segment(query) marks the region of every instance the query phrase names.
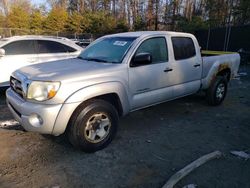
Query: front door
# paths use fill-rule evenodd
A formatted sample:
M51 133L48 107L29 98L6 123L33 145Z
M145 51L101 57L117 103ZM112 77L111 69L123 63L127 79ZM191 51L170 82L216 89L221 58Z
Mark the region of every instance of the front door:
M168 49L165 36L160 37L156 37L147 39L142 42L137 49L134 56L140 53L150 53L152 56L152 63L148 65L144 65L133 67L129 67L129 85L131 96L131 105L133 110L140 108L169 99L172 97L172 90L170 86L171 84L171 75L175 73L171 69L170 65L168 61Z

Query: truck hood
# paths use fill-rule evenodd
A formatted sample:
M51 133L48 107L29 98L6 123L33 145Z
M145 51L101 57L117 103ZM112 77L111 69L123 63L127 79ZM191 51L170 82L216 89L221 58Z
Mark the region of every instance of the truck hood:
M91 75L104 74L102 73L113 71L111 70L119 65L120 64L104 63L96 62L92 61L88 61L80 59L75 58L73 59L60 60L58 61L50 62L38 64L24 67L16 71L19 73L23 74L27 78L30 80L52 81L58 81L71 80L75 78L86 77L87 75Z

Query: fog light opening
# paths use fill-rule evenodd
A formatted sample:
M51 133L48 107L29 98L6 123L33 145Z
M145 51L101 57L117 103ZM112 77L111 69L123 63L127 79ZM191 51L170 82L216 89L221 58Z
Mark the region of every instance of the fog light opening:
M43 124L43 119L41 118L42 117L37 114L31 114L29 117L29 122L32 126L37 127L41 127Z

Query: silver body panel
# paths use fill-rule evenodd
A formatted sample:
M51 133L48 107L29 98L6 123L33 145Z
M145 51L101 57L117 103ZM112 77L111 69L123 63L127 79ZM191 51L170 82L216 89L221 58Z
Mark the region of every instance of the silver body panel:
M34 107L34 104L24 100L16 94L12 90L8 89L6 93L8 100L7 105L17 121L21 123L25 130L30 131L34 131L46 134L52 134L52 132L57 115L61 108L62 104L47 105L37 104ZM36 113L40 115L43 119L43 126L39 127L35 127L30 124L28 119L31 114L34 114L32 113ZM20 111L20 114L16 113Z
M231 72L231 79L237 76L240 63L240 55L236 53L234 54L228 54L216 56L213 56L203 57L203 66L202 81L202 85L204 89L207 89L208 88L211 81L216 73L225 68L229 68Z
M127 36L138 37L134 42L124 58L122 64L114 64L86 61L78 59L72 59L52 62L48 63L25 67L13 73L13 76L22 82L22 76L29 80L52 81L60 81L61 85L57 94L53 99L43 102L20 100L11 88L7 90L7 102L10 102L12 106L9 106L16 119L22 123L25 129L45 133L56 135L62 134L65 130L69 120L75 109L83 102L87 100L101 95L115 93L119 97L124 115L132 111L191 94L195 93L201 89L207 89L213 76L226 61L234 76L237 74L240 59L238 54L208 57L202 58L200 54L200 48L196 39L193 35L184 33L166 32L158 32L136 32L117 34L111 36ZM169 57L168 62L156 64L151 64L146 66L132 67L128 66L138 46L146 39L157 36L166 37ZM192 38L196 51L196 56L185 60L175 61L173 53L173 49L171 39L172 36L183 36ZM30 128L22 118L18 118L13 106L18 112L25 112L25 116L31 113L42 114L43 118L50 119L42 129ZM167 68L173 68L172 72L163 72ZM201 65L198 67L193 67L197 63ZM52 113L46 117L48 111Z

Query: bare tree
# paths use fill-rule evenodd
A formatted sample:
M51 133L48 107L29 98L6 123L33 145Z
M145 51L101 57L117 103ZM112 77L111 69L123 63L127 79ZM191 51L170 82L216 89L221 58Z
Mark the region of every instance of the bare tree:
M0 4L2 11L4 15L8 15L9 5L9 0L0 0Z

